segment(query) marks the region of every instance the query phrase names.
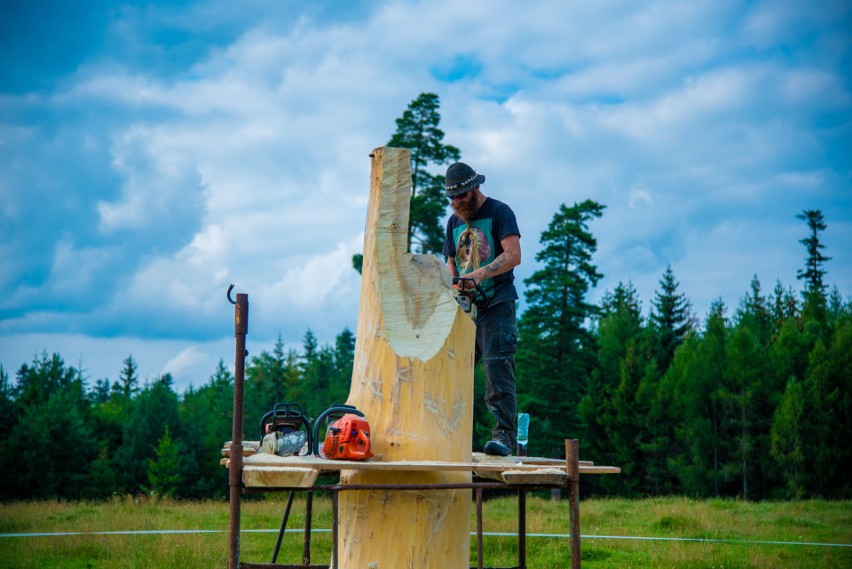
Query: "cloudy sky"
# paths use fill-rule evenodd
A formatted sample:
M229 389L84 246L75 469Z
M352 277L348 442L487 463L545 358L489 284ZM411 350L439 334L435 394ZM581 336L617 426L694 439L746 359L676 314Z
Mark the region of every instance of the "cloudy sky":
M309 327L323 343L356 324L360 279L349 260L362 246L369 182L369 151L387 142L408 103L425 91L439 94L445 142L461 148L463 159L488 177L483 191L514 206L522 232L523 264L517 271L518 285L535 270L539 237L559 205L592 198L608 207L591 228L599 243L596 261L604 277L594 298L621 282L633 281L647 310L668 264L702 320L712 300L722 298L733 311L757 274L767 291L778 281L799 291L796 272L803 264L806 226L794 216L806 208L825 212L828 282L852 297L852 6L848 1L492 1L374 1L205 0L181 2L10 0L0 22L0 363L9 375L41 353L59 352L69 365L81 366L89 379L117 378L123 358L134 355L143 381L171 371L179 388L206 383L218 360L233 364L233 308L224 297L230 282L251 298L248 349L256 355L279 337L296 347Z

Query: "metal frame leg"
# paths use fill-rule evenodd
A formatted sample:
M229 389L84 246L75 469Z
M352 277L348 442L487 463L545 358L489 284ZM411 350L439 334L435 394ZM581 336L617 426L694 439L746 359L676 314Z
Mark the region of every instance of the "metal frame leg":
M518 541L519 569L526 569L526 490L522 489L518 489L518 503L519 507L518 516Z
M482 488L475 488L476 504L477 530L477 569L483 569L483 532L482 509Z
M566 453L566 463L568 478L570 542L571 558L571 569L580 569L581 565L580 530L579 487L580 478L579 465L579 441L575 439L566 439L565 443Z
M305 536L303 554L303 565L309 565L311 561L311 530L312 520L313 498L313 491L306 491L306 511L305 532Z
M287 504L272 556L271 563L274 564L276 563L283 537L289 517L295 494L295 492L290 491Z
M332 491L332 514L333 518L332 523L332 538L333 542L332 547L332 569L338 569L338 534L339 512L339 491Z

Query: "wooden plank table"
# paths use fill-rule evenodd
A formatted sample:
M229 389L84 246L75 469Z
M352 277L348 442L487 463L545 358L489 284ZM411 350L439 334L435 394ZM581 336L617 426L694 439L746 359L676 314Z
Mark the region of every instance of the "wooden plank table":
M302 565L280 565L275 562L295 491L306 491L308 496L308 511L310 512L312 492L316 490L331 490L334 510L333 531L334 548L336 553L337 528L336 523L337 492L348 490L373 489L423 489L470 488L475 491L477 504L477 548L478 568L482 568L482 488L496 488L517 489L519 500L519 567L525 567L526 488L567 488L569 497L570 531L572 566L579 567L579 479L582 474L617 474L622 471L619 467L595 465L592 461L579 461L577 441L566 441L566 460L538 457L498 457L472 452L471 460L466 462L416 461L383 461L380 455L366 461L351 461L331 460L313 455L284 457L258 452L257 442L245 442L242 447L241 476L243 487L257 491L287 490L291 492L275 551L272 564L239 564L244 569L310 567L310 513L306 519L305 552ZM491 483L474 482L451 485L433 485L391 484L358 486L334 484L330 485L317 485L319 475L338 473L343 470L375 470L399 472L469 471L479 478L496 481ZM229 441L223 446L221 465L231 468L231 445Z
M539 457L496 457L474 452L470 462L411 461L383 461L378 457L365 461L328 460L314 455L285 457L257 452L250 442L248 447L244 447L242 476L243 484L248 488L310 488L320 474L338 472L342 470L372 470L410 472L439 471L469 471L480 477L511 484L546 485L564 485L568 479L567 465L564 460ZM579 474L617 474L621 472L620 467L598 466L589 461L579 461ZM222 464L229 468L230 443L225 443Z

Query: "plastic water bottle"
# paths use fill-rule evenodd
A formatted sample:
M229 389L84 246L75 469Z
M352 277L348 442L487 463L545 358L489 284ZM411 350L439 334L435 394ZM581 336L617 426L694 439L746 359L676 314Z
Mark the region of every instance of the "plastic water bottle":
M517 442L518 446L518 454L524 456L526 455L526 449L528 442L530 416L526 413L519 413L518 418Z

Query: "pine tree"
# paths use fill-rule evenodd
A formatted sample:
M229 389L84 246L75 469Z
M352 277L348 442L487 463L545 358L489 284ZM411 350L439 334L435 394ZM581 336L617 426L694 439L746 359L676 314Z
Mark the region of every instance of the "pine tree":
M848 437L852 420L852 320L846 319L839 325L826 346L821 338L817 339L809 355L809 363L802 386L803 398L802 432L805 442L805 462L808 466L804 478L805 487L810 495L833 498L849 496L852 485L849 480L849 470L852 466L852 452L849 447Z
M174 497L181 482L181 457L179 445L172 439L168 425L154 450L154 458L148 460L147 475L151 491L154 495L160 498L165 497L169 498Z
M14 397L14 390L9 381L9 377L2 365L0 365L0 441L4 441L7 435L16 421L19 409Z
M647 333L650 354L647 363L642 371L634 402L642 419L635 436L635 443L641 455L644 490L656 493L666 491L670 485L668 459L676 442L670 415L669 402L675 377L665 378L675 355L675 351L693 329L689 303L684 295L678 292L678 284L669 264L660 282L661 289L653 300Z
M623 472L622 481L624 494L630 496L647 490L646 474L647 468L647 459L640 446L647 427L648 404L640 397L640 388L643 378L653 366L640 340L629 342L625 355L621 360L619 372L620 377L618 385L611 391L612 395L608 408L609 412L602 416L601 420L607 435L606 443L611 447L613 455L613 463L621 467Z
M767 465L770 449L769 435L772 416L782 393L772 390L773 382L767 380L772 376L769 355L758 334L747 319L740 318L730 333L726 347L726 359L725 382L720 394L722 414L722 439L728 443L725 453L729 460L723 467L723 477L729 485L728 489L735 492L745 499L762 498L775 475Z
M18 404L23 408L45 402L53 395L62 391L76 382L82 386L78 379L78 375L74 367L66 367L64 360L58 353L54 353L50 356L44 353L34 359L31 366L23 364L17 373L17 382L14 390Z
M444 133L439 127L441 117L439 112L440 102L438 95L433 93L422 93L408 105L402 116L396 119L396 131L389 140L388 146L410 149L412 181L408 249L411 252L440 254L443 246L444 234L442 223L448 204L444 196L444 174L431 174L428 170L430 165L436 166L458 161L461 155L458 148L443 143ZM356 254L353 258L353 267L360 272L364 255Z
M273 352L262 351L260 355L251 357L246 369L246 385L244 401L244 433L252 435L257 432L259 419L277 403L298 401L302 394L298 371L295 377L284 348L283 338L279 335L274 345Z
M217 459L220 454L223 442L232 438L233 400L233 377L220 358L217 366L208 383L197 390L192 388L184 392L179 405L180 423L180 432L177 438L183 450L181 464L181 485L178 491L179 496L198 499L214 496L225 497L228 487L226 469L222 469ZM245 432L249 440L256 440L259 436L258 422L260 417L252 417L251 430Z
M101 404L107 402L110 397L110 383L108 379L98 379L96 382L90 393L89 397L92 403L97 404Z
M785 323L791 320L797 319L799 315L799 305L795 294L792 288L785 289L779 279L770 298L769 303L771 307L772 331L773 341L775 341Z
M676 280L671 265L668 265L664 274L660 281L661 290L657 291L655 298L652 302L653 308L650 319L656 338L656 355L658 367L661 374L665 372L673 358L676 349L683 340L687 332L693 328L691 312L691 306L685 295L678 292L679 284Z
M798 500L804 496L804 486L803 479L805 471L805 435L803 431L804 401L804 395L801 383L790 377L780 404L774 416L771 431L771 454L782 471L787 497Z
M441 117L439 111L440 103L438 95L431 93L423 93L411 102L401 118L396 119L397 130L388 142L388 146L411 149L411 166L412 180L409 237L409 250L424 253L440 253L443 246L444 232L440 222L446 210L447 202L443 196L444 186L444 174L431 175L427 170L430 164L439 165L459 160L460 152L458 148L443 143L444 133L439 127Z
M336 337L333 355L333 369L332 380L329 392L329 397L331 401L338 402L342 402L346 400L350 389L354 363L355 336L348 328L344 328L344 330Z
M118 489L118 477L112 464L107 446L102 445L96 458L92 463L86 478L88 483L85 495L88 498L104 499L113 495Z
M131 354L125 359L123 361L124 367L120 374L121 395L126 399L131 399L138 391L138 378L136 374L137 369L137 365Z
M8 441L3 442L4 462L0 462L0 496L13 497L17 499L44 498L82 498L86 494L88 470L97 453L97 444L88 421L89 403L86 397L84 380L75 368L67 367L59 354L54 353L50 358L45 354L33 360L32 366L22 366L18 373L18 380L15 392L19 414L9 433ZM49 441L49 448L33 443L35 435L39 441Z
M804 269L800 269L797 273L797 278L804 281L805 285L803 296L805 300L805 314L819 321L824 321L826 306L826 287L824 280L826 273L823 265L832 258L823 255L824 244L820 241L820 233L827 228L822 211L806 209L795 217L806 222L809 229L809 236L799 241L806 247L807 255Z
M677 396L683 406L683 419L677 427L677 435L684 452L679 459L678 473L684 490L692 496L720 495L720 469L723 458L720 443L721 429L720 391L724 383L727 337L729 332L724 303L719 300L712 304L705 324L705 331L697 348L697 352L689 367L684 370L681 385Z
M604 293L601 303L601 314L597 330L599 352L598 357L600 375L604 380L606 385L613 386L618 384L620 362L625 357L628 344L640 336L643 325L643 319L641 313L641 303L636 290L632 283L624 284L619 282L613 292Z
M590 221L601 216L605 206L589 200L571 207L562 204L541 237L542 248L535 257L544 267L525 280L527 307L519 323L520 347L517 357L519 384L526 387L519 399L519 408L525 408L552 433L577 433L580 427L578 404L594 362L594 339L586 321L599 310L585 297L602 276L591 261L598 243L587 227ZM533 439L530 452L537 450ZM553 452L550 447L537 452Z
M617 449L612 445L611 431L615 423L614 416L613 395L621 382L621 367L630 350L635 350L643 331L643 322L638 294L632 284L619 283L613 291L604 293L601 303L601 314L597 328L597 365L593 370L585 393L581 399L579 411L586 428L582 440L586 441L587 455L597 462L617 464ZM622 483L609 477L595 477L591 487L593 492L599 488L607 493L618 492Z
M772 338L772 316L769 301L762 293L762 289L760 281L757 275L754 275L750 284L750 291L743 299L737 314L737 320L746 321L759 338L762 344L768 346Z
M335 375L335 353L329 345L319 345L312 331L308 330L303 341L303 351L301 369L301 380L305 394L303 398L304 403L312 412L316 416L334 403L341 403L343 400L336 400L332 393L332 388ZM339 394L336 390L335 395Z
M751 425L751 436L753 480L750 491L753 497L764 497L776 483L778 475L775 463L771 458L771 438L770 434L773 418L785 388L786 379L777 375L771 364L772 319L769 301L762 295L760 282L756 275L751 281L750 290L743 299L735 315L735 334L741 330L747 330L754 341L753 352L742 359L741 364L748 367L748 375L754 378L748 388L751 402L749 413L749 421ZM745 377L745 369L729 370L736 377ZM737 357L739 352L733 351L732 356Z
M147 483L148 460L154 456L154 452L167 427L173 432L178 432L179 424L178 398L172 387L173 380L170 374L166 373L144 387L131 402L124 419L121 444L113 458L113 463L122 478L121 482L124 489L132 493L140 491Z

